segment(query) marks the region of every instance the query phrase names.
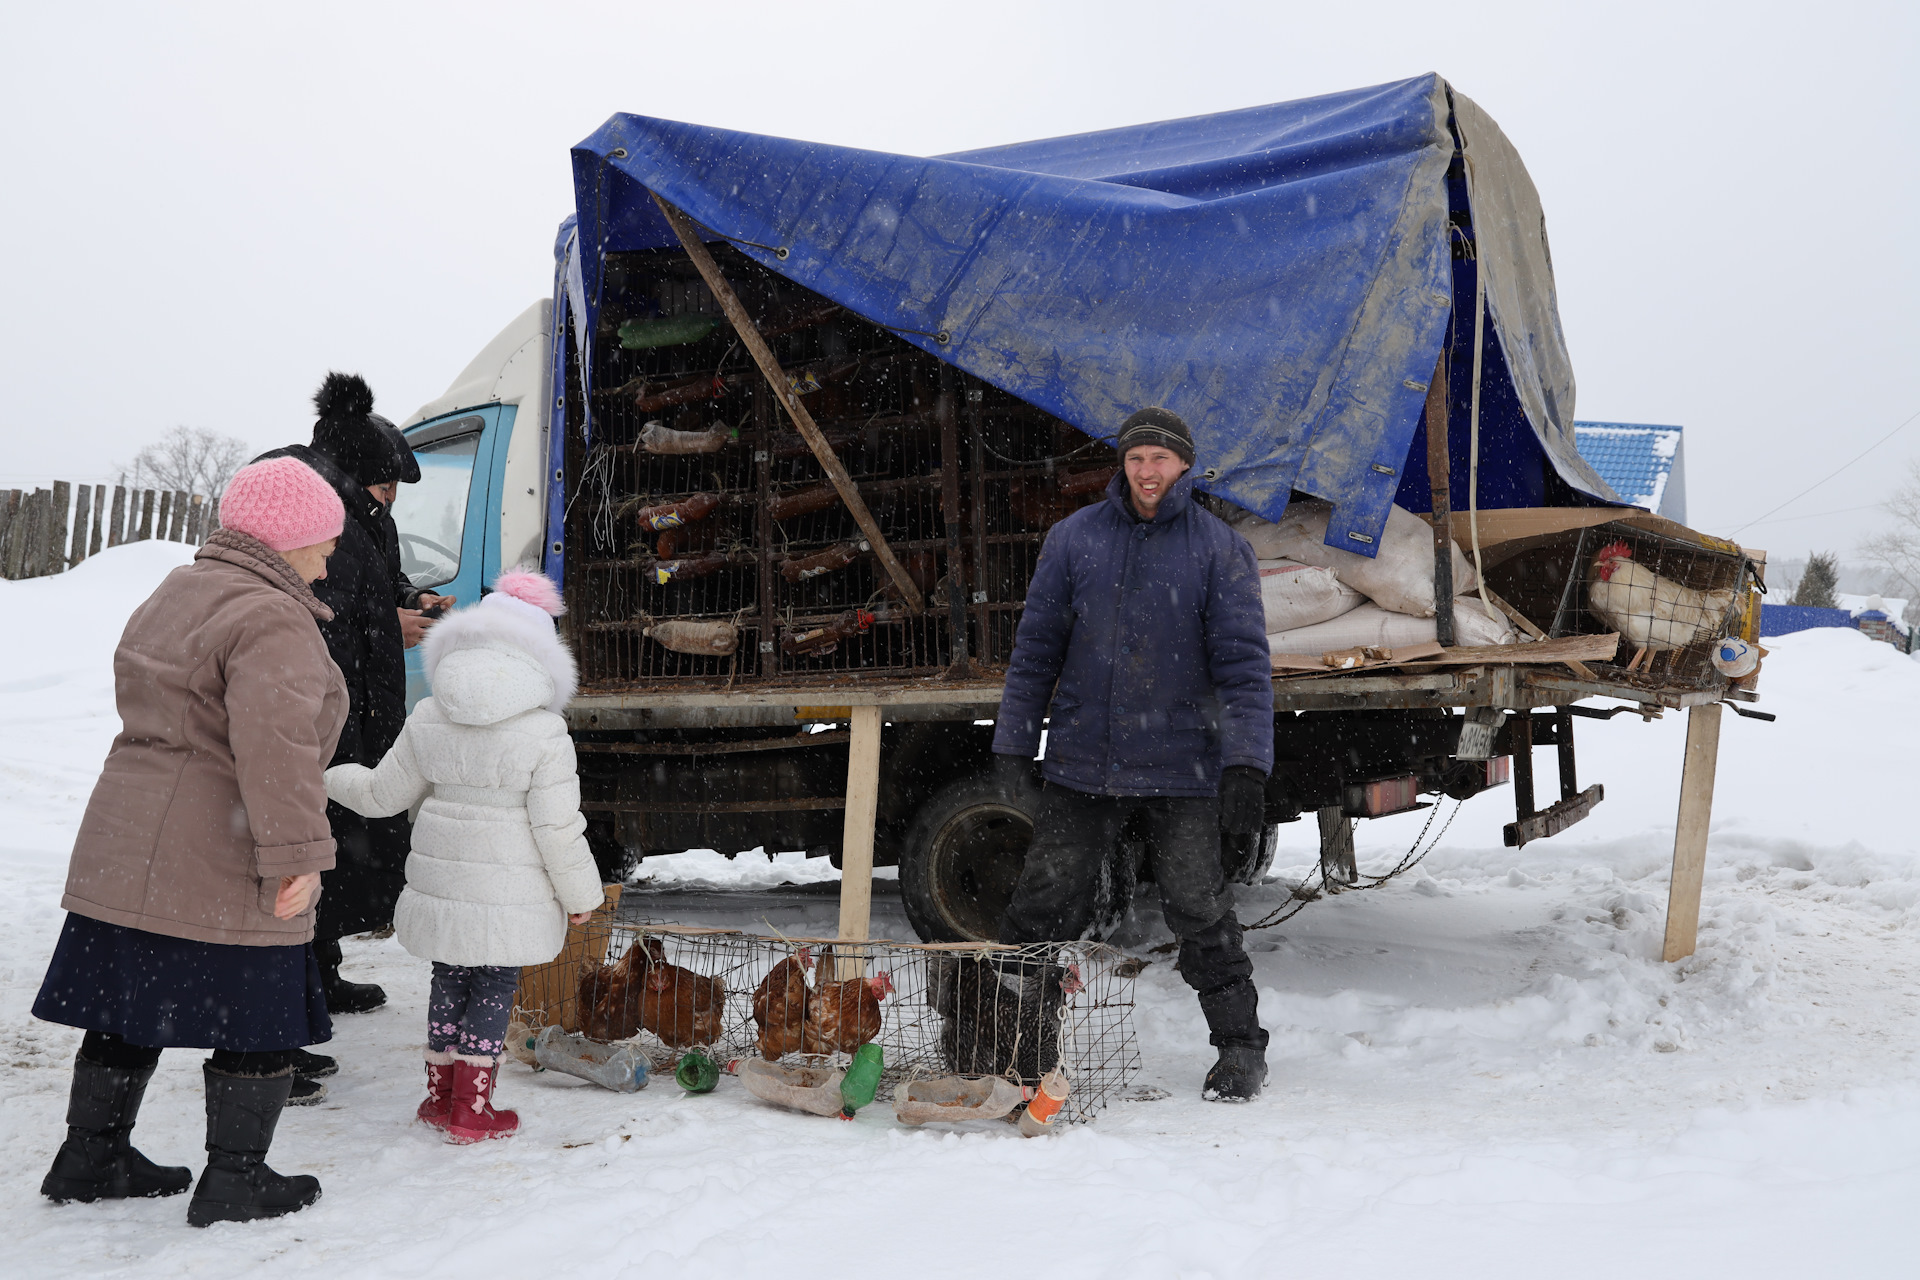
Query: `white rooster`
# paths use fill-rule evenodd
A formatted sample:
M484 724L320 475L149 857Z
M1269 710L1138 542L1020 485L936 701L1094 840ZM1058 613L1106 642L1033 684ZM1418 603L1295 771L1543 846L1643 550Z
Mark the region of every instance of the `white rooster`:
M1606 622L1637 648L1628 670L1640 669L1643 658L1650 670L1652 653L1682 648L1706 636L1717 634L1735 597L1735 588L1707 591L1690 588L1657 575L1633 560L1631 547L1624 541L1614 541L1601 548L1592 562L1588 592L1591 608Z

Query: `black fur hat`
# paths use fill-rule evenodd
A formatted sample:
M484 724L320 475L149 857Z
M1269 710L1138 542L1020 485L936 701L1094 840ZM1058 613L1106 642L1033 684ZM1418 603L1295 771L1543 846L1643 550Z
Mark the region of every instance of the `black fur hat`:
M310 445L364 485L410 480L419 477L410 451L395 443L398 431L389 420L373 412L374 394L360 375L330 371L312 399L318 415Z

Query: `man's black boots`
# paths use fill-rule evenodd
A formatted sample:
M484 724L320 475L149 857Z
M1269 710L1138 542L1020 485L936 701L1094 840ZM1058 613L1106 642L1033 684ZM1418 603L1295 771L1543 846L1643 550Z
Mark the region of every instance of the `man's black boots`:
M339 939L314 941L315 955L321 971L323 992L330 1014L350 1014L367 1012L382 1006L387 1002L387 995L381 986L347 981L341 977L340 968L343 958Z
M1243 979L1201 995L1200 1002L1211 1031L1210 1042L1217 1047L1220 1056L1205 1078L1202 1097L1208 1101L1245 1102L1257 1098L1267 1077L1265 1053L1269 1035L1259 1024L1257 1012L1257 992L1251 981Z
M199 1228L225 1221L250 1221L293 1213L314 1203L322 1193L318 1180L308 1175L281 1176L263 1161L294 1081L290 1069L273 1076L239 1076L216 1071L209 1065L204 1067L207 1115L207 1163L188 1209L188 1223Z
M157 1166L130 1145L130 1134L154 1067L109 1067L76 1056L67 1120L68 1134L42 1184L41 1194L58 1202L169 1196L186 1191L193 1182L189 1168Z

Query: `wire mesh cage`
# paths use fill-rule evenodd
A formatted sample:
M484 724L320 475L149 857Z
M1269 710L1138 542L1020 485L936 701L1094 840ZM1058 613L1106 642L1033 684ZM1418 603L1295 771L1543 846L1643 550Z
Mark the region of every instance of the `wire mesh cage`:
M1100 444L1065 423L988 386L729 248L715 256L865 504L887 547L928 607L916 614L807 443L796 432L683 251L666 250L610 255L599 324L590 341L594 379L589 412L581 397L581 354L568 339L568 545L583 550L568 566L569 606L585 685L595 688L691 681L715 685L832 678L854 672L936 673L965 661L1004 664L1046 528L1099 497L1112 471Z
M1753 567L1738 546L1698 537L1687 539L1619 520L1524 540L1487 572L1490 585L1550 636L1619 633L1622 642L1614 661L1592 664L1615 679L1706 689L1726 682L1712 664L1714 643L1725 636L1750 637L1757 614Z
M634 1040L657 1068L669 1068L687 1050L698 1046L723 1059L756 1057L798 1065L850 1054L864 1042L879 1044L885 1063L881 1087L933 1077L1000 1077L1030 1088L1058 1066L1072 1085L1060 1117L1070 1123L1087 1122L1127 1087L1142 1065L1132 1020L1138 962L1102 943L1082 942L1006 946L993 944L848 943L629 921L598 916L573 937L559 962L523 976L515 1015L530 1026L554 1025L606 1042Z

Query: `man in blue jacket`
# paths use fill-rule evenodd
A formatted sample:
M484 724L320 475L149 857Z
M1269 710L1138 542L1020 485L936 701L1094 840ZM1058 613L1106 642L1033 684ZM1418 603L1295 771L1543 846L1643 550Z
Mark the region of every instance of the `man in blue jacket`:
M1249 836L1264 824L1264 782L1274 762L1271 670L1255 559L1247 542L1191 499L1194 447L1186 424L1169 410L1149 407L1128 418L1116 442L1124 471L1109 484L1106 500L1059 521L1046 538L1018 629L993 743L997 769L1013 782L1032 768L1043 720L1050 717L1043 773L1046 782L1032 845L999 933L1009 943L1079 938L1090 923L1098 877L1131 814L1144 811L1165 920L1180 942L1179 970L1197 993L1219 1055L1202 1091L1210 1100L1245 1101L1257 1096L1265 1079L1267 1035L1257 1017L1257 995L1222 865L1221 830Z

